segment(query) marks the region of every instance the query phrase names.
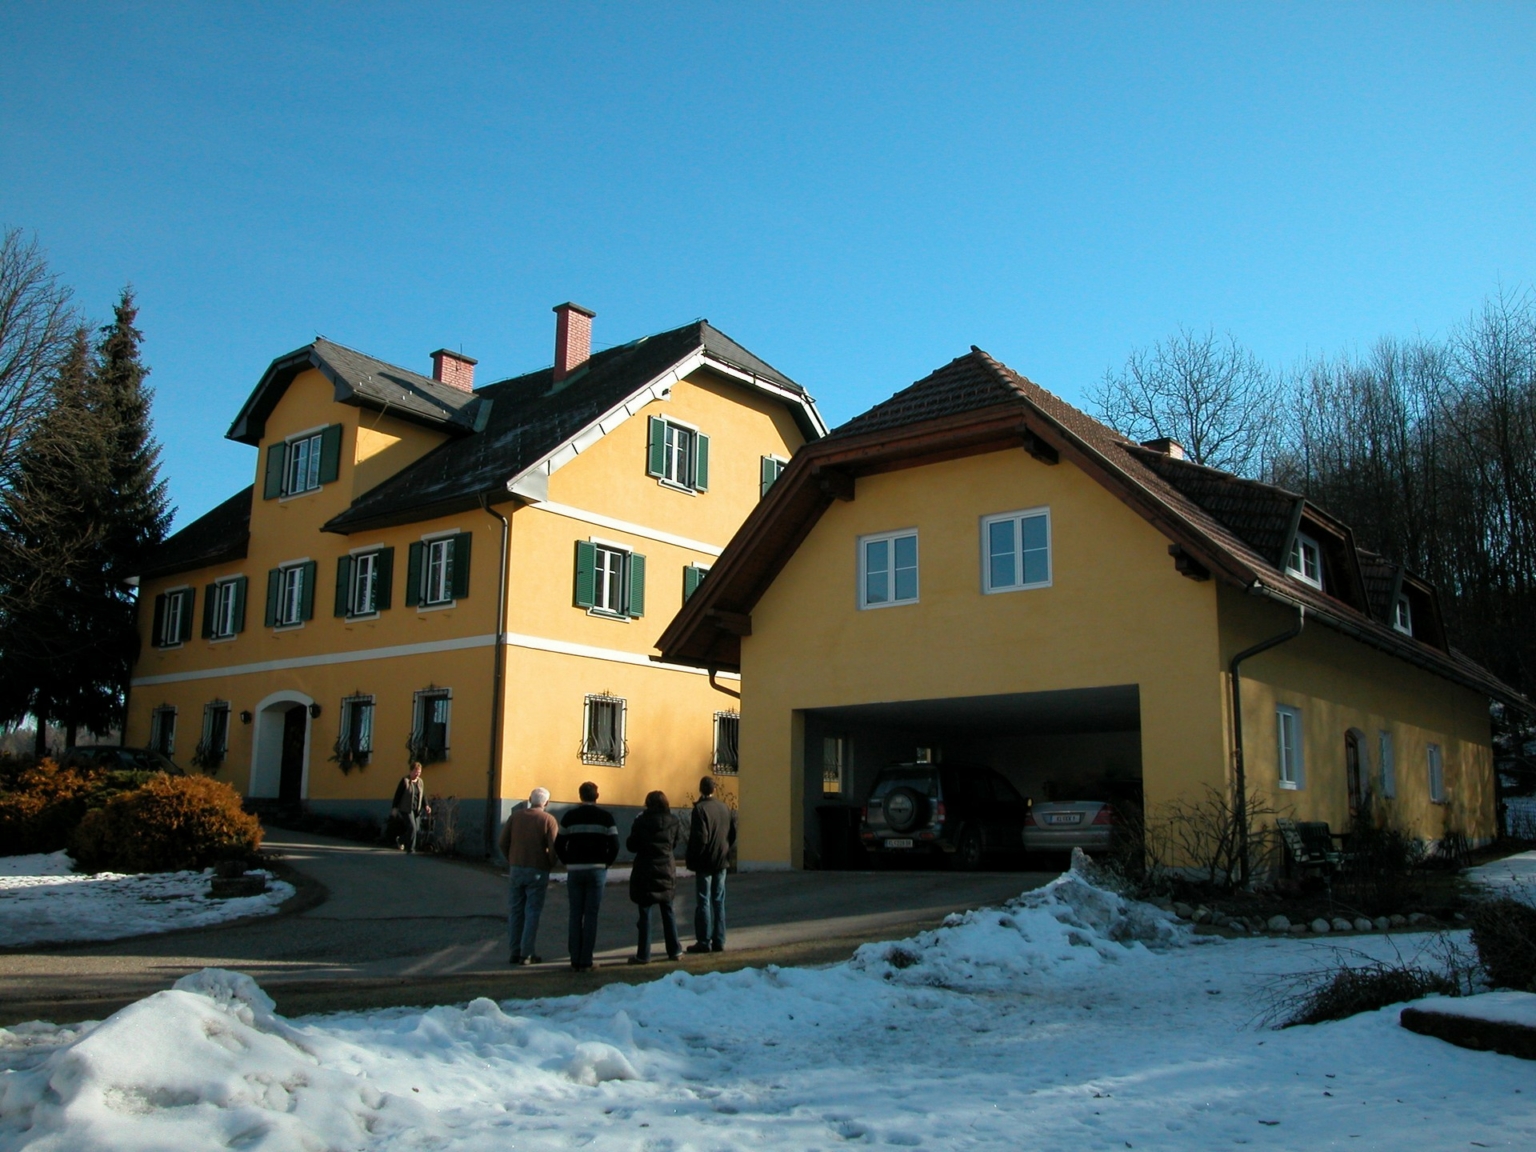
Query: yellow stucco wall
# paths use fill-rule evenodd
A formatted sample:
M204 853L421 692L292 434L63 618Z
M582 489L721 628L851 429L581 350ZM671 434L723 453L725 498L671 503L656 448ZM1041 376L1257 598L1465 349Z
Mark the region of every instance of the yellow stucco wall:
M1313 621L1299 638L1245 662L1242 669L1244 743L1249 787L1299 819L1327 821L1335 831L1349 827L1345 740L1351 728L1359 734L1362 759L1371 786L1374 815L1421 839L1437 839L1449 829L1479 840L1495 832L1490 719L1485 697L1367 646ZM1222 677L1233 653L1286 630L1296 618L1291 610L1223 587L1219 599L1222 628ZM1276 705L1295 707L1301 714L1304 737L1301 787L1293 790L1279 785ZM1379 733L1390 732L1396 781L1396 798L1382 796ZM1442 749L1446 802L1430 800L1427 747L1433 743Z
M1142 766L1149 805L1223 776L1223 729L1214 584L1181 577L1167 554L1167 539L1069 462L1049 467L1020 450L998 452L858 479L854 502L832 504L753 611L753 635L743 641L742 776L742 860L797 866L801 860L803 787L797 734L802 710L842 705L1139 684L1142 731ZM1052 586L988 596L981 591L981 516L1043 506L1051 511ZM860 535L914 527L919 531L920 601L914 604L860 611L856 602L857 541Z
M246 792L273 747L259 709L274 698L319 702L322 714L310 724L306 798L327 801L386 801L406 761L415 692L431 687L453 691L448 759L427 769L430 791L479 802L486 796L492 744L491 723L501 524L483 509L348 537L318 530L360 493L442 440L438 434L333 401L331 385L316 371L296 378L269 417L261 452L253 462L256 484L249 555L242 561L146 583L141 590L143 650L130 697L126 742L148 743L153 709L169 704L177 709L176 758L185 765L201 734L204 705L228 700L235 718L221 776ZM515 799L541 783L559 800L574 800L581 779L598 778L608 802L637 805L655 787L682 801L713 758L713 715L736 704L699 674L656 667L649 659L655 639L681 603L684 564L707 565L759 499L759 457L791 454L803 439L784 406L700 370L592 445L550 477L550 506L499 505L512 522L510 555L501 796ZM623 544L648 557L646 615L630 622L599 618L573 606L575 541L594 537ZM249 578L245 631L228 641L193 640L173 649L156 649L149 641L154 596L177 587L196 587L195 625L201 621L205 584L238 573ZM301 431L338 423L344 426L340 475L317 491L280 501L260 498L266 446ZM470 595L452 607L422 610L403 604L408 545L426 535L450 531L472 532ZM667 488L645 474L646 416L669 415L711 436L710 489L694 495ZM337 558L378 544L395 547L392 607L374 619L351 621L333 616ZM579 756L584 695L611 691L627 698L631 754L623 767L584 766ZM262 626L267 570L302 558L318 561L313 619L298 628L276 630ZM338 734L342 699L355 693L375 696L374 759L346 775L329 758ZM572 513L592 514L638 530L596 525ZM258 714L248 726L237 719L242 710ZM386 651L425 645L434 651Z

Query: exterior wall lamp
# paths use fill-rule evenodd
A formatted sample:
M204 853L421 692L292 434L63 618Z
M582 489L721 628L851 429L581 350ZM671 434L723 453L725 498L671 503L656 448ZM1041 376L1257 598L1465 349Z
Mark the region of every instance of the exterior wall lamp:
M321 715L322 707L317 701L309 705L308 711L311 718L316 719Z
M253 716L249 710L241 710L239 714L240 719L243 724L249 724L252 722Z

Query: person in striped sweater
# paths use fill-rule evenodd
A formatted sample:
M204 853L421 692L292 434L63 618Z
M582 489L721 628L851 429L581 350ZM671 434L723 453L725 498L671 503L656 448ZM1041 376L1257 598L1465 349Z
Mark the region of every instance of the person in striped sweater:
M599 794L597 783L588 781L580 786L579 793L582 803L564 813L554 851L566 865L568 894L570 903L569 938L570 963L574 972L592 971L599 912L608 869L616 859L619 845L617 827L612 814L596 805Z

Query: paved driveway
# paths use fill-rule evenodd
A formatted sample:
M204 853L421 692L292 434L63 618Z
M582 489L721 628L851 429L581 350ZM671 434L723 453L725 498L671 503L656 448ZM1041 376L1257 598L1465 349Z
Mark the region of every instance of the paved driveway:
M299 874L301 911L213 928L117 942L55 948L46 952L0 953L0 1023L43 1016L60 1020L90 1015L164 987L189 972L213 965L248 972L284 1003L284 991L419 985L469 989L493 975L500 990L509 976L537 973L507 968L505 875L485 864L420 856L285 830L274 830L265 846ZM727 958L740 961L803 957L818 958L815 942L877 939L935 923L949 912L995 903L1049 880L1043 873L857 872L750 872L729 878ZM635 945L635 911L623 883L610 883L603 902L597 953L599 972L616 976ZM567 908L564 886L552 883L538 937L545 970L569 975L566 945ZM692 879L683 872L676 907L683 943L692 942ZM359 1001L355 997L303 1002L348 1006ZM546 982L527 986L530 996L559 988Z

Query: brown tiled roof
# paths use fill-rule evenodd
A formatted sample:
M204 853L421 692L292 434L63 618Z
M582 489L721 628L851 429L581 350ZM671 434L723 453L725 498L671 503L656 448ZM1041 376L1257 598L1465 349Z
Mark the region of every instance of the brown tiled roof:
M804 448L735 535L706 578L657 642L663 659L722 668L739 667L739 640L754 604L831 501L860 475L1011 445L1061 454L1105 485L1162 532L1184 556L1230 584L1302 606L1322 622L1385 651L1526 709L1530 703L1461 654L1435 648L1394 631L1381 619L1288 574L1282 561L1300 512L1337 534L1346 552L1353 546L1348 528L1294 493L1167 457L1134 443L973 346L972 350Z

